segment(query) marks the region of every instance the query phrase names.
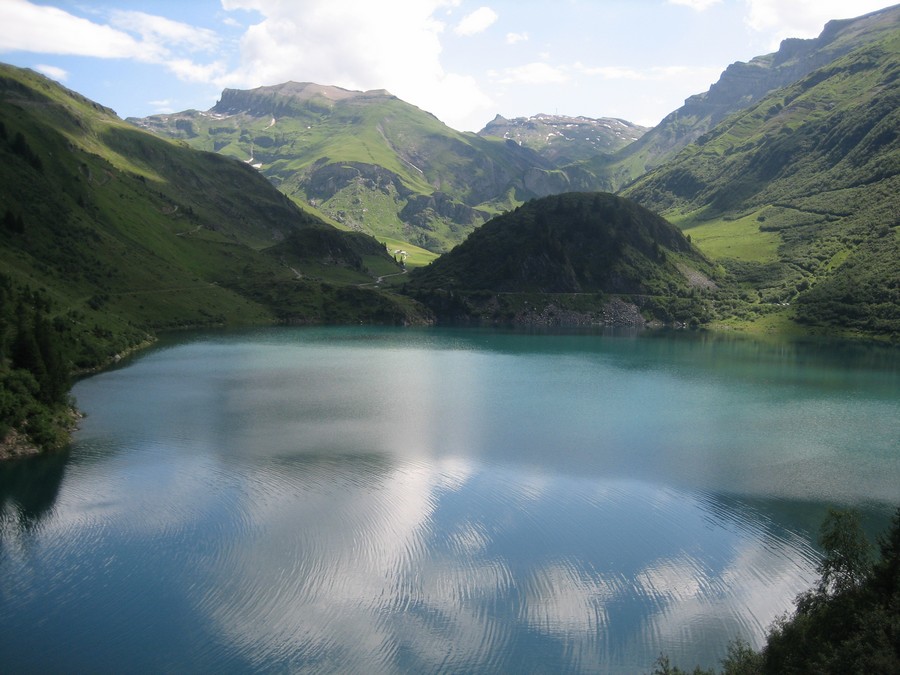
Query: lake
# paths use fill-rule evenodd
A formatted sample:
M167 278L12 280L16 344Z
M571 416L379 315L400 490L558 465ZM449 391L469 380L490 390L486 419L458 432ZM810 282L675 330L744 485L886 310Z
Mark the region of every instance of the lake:
M837 342L760 341L681 332L533 334L475 329L279 328L180 335L73 387L85 417L69 454L0 465L0 664L8 672L648 673L661 652L685 668L716 666L736 635L759 647L770 622L815 581L817 529L830 507L857 508L871 534L883 531L900 500L900 357L896 348Z

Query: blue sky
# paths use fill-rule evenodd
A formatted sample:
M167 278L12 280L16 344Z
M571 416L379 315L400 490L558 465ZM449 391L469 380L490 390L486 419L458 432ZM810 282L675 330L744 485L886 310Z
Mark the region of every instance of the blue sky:
M727 65L774 51L783 37L816 37L828 19L853 17L894 4L878 0L394 0L29 0L0 0L0 61L38 70L126 117L212 107L224 88L250 88L293 80L341 86L350 89L385 89L461 130L479 131L497 113L510 117L549 113L619 118L650 126L681 105L686 97L707 90Z

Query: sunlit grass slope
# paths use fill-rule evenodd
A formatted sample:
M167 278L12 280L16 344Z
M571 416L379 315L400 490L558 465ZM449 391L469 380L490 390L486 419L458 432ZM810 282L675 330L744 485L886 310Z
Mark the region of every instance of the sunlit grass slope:
M569 179L540 155L513 142L454 131L432 115L383 91L357 92L314 84L290 82L248 91L226 90L218 104L208 112L191 111L130 121L164 136L181 139L193 147L218 152L252 164L285 194L312 207L347 228L374 234L379 240L392 239L437 252L449 250L489 217L519 204L529 197L567 189Z
M373 291L337 293L342 286L356 287L397 266L382 246L367 236L342 233L304 212L248 165L220 155L195 151L185 144L161 139L119 120L113 112L30 71L0 65L0 218L0 262L5 278L18 286L43 289L52 302L52 313L78 346L78 364L90 366L164 328L274 321L402 320L403 310L390 310L395 301ZM315 242L315 246L296 247L289 265L272 249L295 236Z

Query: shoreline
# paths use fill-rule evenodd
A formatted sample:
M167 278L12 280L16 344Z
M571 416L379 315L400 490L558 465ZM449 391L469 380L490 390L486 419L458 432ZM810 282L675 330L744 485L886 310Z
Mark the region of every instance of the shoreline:
M0 442L0 462L7 462L63 452L68 448L71 442L71 435L78 427L78 423L84 416L75 406L69 406L64 410L58 411L54 414L58 422L56 430L60 437L57 443L50 447L42 447L36 443L21 428L10 428Z
M681 325L669 326L674 329L689 332L704 332L726 336L739 336L766 341L778 338L789 339L832 339L851 342L872 342L889 346L896 346L896 341L889 336L830 330L823 327L800 326L801 330L779 330L760 322L742 322L738 325L715 321L695 329ZM643 324L618 320L597 322L596 314L586 317L583 313L566 311L551 305L544 308L544 312L521 314L509 322L476 321L464 324L474 326L478 325L499 328L505 326L514 330L525 330L540 327L556 328L575 327L605 327L628 326L640 331L652 331L665 326L645 320ZM0 463L8 462L61 452L67 449L71 442L71 434L78 429L78 421L85 417L74 405L53 414L59 422L57 429L62 438L51 447L42 447L35 443L22 428L11 427L0 441ZM156 344L159 340L158 335L151 335L144 340L114 355L102 364L95 367L74 372L73 379L89 377L117 365L129 357ZM211 331L224 329L228 326L206 327ZM551 308L556 311L551 312L551 317L546 316L546 310ZM634 312L627 312L627 318L634 319ZM165 332L179 332L183 328ZM290 326L289 321L279 325ZM593 320L585 322L588 317Z

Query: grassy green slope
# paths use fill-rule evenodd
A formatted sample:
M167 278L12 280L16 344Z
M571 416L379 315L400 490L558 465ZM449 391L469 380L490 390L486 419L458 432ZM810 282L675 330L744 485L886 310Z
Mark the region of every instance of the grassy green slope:
M356 92L310 84L289 83L248 91L226 90L218 104L208 112L192 111L131 121L162 135L182 139L191 146L232 156L254 165L282 191L300 203L306 203L347 228L367 232L382 240L390 238L440 252L450 249L484 220L533 196L566 189L569 179L537 154L512 142L456 132L429 114L382 91Z
M674 219L706 252L720 260L759 302L792 306L791 312L802 322L883 334L900 332L900 248L898 244L900 196L900 29L846 55L723 122L657 170L639 180L623 194Z
M90 366L162 329L188 325L251 323L281 319L316 321L373 318L364 300L347 295L344 305L336 296L336 288L368 283L396 264L372 239L356 240L304 213L253 169L231 159L158 138L121 121L110 111L31 72L3 65L0 69L0 218L0 258L5 275L15 284L45 290L54 305L53 314L63 319L77 348L71 357L76 367ZM296 248L289 266L274 247L300 232L309 237L316 232L317 247ZM394 302L371 291L371 307ZM328 247L347 250L340 257L323 254Z

